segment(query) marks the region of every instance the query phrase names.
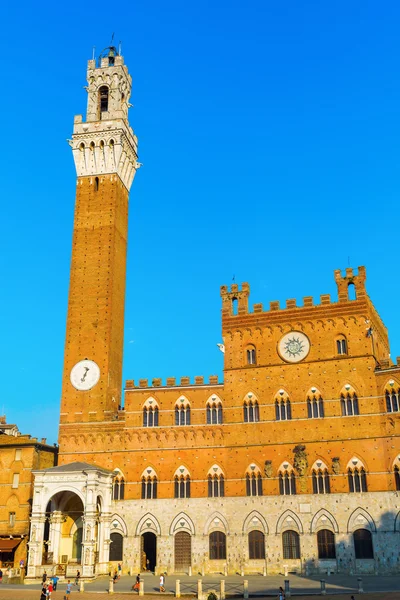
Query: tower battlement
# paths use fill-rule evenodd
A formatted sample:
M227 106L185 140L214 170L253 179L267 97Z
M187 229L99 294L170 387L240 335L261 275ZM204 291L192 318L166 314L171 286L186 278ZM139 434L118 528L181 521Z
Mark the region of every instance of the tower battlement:
M167 377L164 384L162 378L153 378L150 385L148 379L139 379L137 386L133 380L126 380L125 385L126 390L149 388L178 387L186 387L203 386L208 387L210 386L221 385L218 380L218 375L210 375L208 379L208 383L204 381L204 376L194 376L194 382L191 382L191 378L187 376L180 377L179 383L176 377Z
M222 300L222 313L223 317L234 317L246 314L255 314L279 311L287 311L295 309L307 309L314 307L336 304L336 301L332 301L330 294L320 294L320 303L314 303L314 298L311 296L304 296L302 305L298 304L296 299L286 299L286 307L281 307L279 301L270 301L269 309L265 310L262 303L253 304L253 311L249 310L249 304L250 286L246 281L240 287L237 283L230 286L221 286L220 293ZM340 269L334 271L335 280L337 285L339 303L348 302L353 302L356 300L364 300L367 296L365 285L366 277L366 268L359 265L357 274L355 274L352 268L347 268L344 276ZM350 287L354 285L355 295L354 301L350 299Z

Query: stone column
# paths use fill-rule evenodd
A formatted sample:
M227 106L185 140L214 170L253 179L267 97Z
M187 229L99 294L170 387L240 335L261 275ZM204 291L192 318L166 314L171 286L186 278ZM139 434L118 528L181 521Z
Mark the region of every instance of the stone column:
M175 596L176 598L180 598L181 594L180 587L180 581L178 578L176 581L176 587Z
M110 547L110 532L111 514L102 514L99 519L98 530L98 542L97 540L99 556L98 563L96 566L96 572L99 574L107 574L108 572L109 555Z
M29 556L27 572L27 578L34 578L40 575L38 567L42 566L43 541L44 531L44 527L46 519L44 512L43 514L33 516L31 519L30 540L28 543L29 552Z
M86 510L83 520L84 534L82 546L82 559L81 557L82 573L83 577L93 577L95 573L96 529L96 515L92 513L87 513Z
M49 542L50 550L53 554L53 564L57 564L59 561L59 555L60 545L61 531L63 519L61 511L54 511L50 518L50 523Z

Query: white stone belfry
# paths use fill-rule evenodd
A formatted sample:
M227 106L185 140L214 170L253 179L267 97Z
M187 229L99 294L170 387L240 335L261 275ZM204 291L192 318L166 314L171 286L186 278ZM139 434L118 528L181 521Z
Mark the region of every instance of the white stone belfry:
M96 60L88 60L87 80L89 84L86 88L88 96L86 123L81 115L75 116L72 140L69 140L73 153L76 169L78 176L96 176L118 174L128 191L129 191L136 172L140 165L137 160L138 140L128 122L128 112L132 81L122 57L117 52L115 48L110 47L106 56L100 59L100 65L96 66Z

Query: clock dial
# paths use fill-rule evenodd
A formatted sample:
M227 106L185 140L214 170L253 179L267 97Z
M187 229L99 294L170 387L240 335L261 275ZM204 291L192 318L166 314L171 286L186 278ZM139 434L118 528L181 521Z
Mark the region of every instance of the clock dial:
M306 358L310 350L310 342L307 336L301 332L293 331L284 335L278 343L278 352L282 359L290 363L296 363L301 361Z
M85 359L77 363L72 369L70 375L70 379L73 386L78 390L82 391L86 391L92 389L97 383L100 377L100 368L95 362L91 360Z

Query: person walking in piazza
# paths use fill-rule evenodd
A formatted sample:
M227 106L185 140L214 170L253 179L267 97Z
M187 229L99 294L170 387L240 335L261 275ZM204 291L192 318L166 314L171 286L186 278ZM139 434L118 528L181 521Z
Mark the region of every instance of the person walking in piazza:
M122 572L122 568L121 563L118 563L118 579L120 579Z
M47 599L50 600L51 598L51 594L53 590L53 586L52 581L51 579L50 582L47 587Z
M77 585L79 585L80 577L80 572L78 569L75 579L75 585L79 586Z
M136 581L133 587L132 586L132 590L137 591L138 591L139 594L140 586L140 575L139 573L136 577Z
M285 593L282 587L279 588L278 599L281 600L285 600Z
M52 579L53 587L53 591L56 591L57 589L57 585L59 578L57 575L55 575L50 579Z
M162 574L160 576L160 592L165 592L165 576L166 575Z
M47 600L47 586L43 581L41 592L40 600Z
M67 584L66 591L66 595L64 596L64 600L68 600L69 596L71 593L72 585L69 579Z
M47 579L47 574L45 570L42 577L42 582L45 583Z

